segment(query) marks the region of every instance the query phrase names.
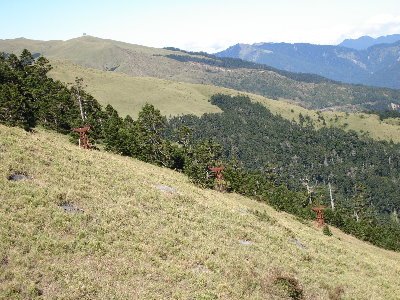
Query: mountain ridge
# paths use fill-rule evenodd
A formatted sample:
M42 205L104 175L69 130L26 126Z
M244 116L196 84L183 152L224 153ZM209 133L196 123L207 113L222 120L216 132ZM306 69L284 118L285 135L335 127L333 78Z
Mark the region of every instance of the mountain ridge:
M341 46L358 50L364 50L374 45L381 44L389 44L394 43L398 41L400 41L400 34L391 34L393 35L380 36L376 38L374 38L370 36L362 36L358 38L354 39L349 38L341 42L338 46Z
M243 44L237 44L217 53L217 57L230 57L239 58L254 62L265 64L273 67L291 72L313 73L337 81L355 84L360 84L393 88L400 88L400 75L397 71L400 65L400 41L390 44L382 44L374 45L365 50L359 50L347 48L342 46L326 45L317 45L306 43L271 43Z

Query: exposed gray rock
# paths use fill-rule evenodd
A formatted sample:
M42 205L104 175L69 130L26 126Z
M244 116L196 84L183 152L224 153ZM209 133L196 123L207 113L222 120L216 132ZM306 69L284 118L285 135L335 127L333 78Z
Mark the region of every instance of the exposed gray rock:
M246 240L239 240L239 243L243 245L251 245L254 243L252 241Z
M18 181L32 179L29 176L23 173L15 173L13 174L12 174L8 176L8 180L13 181Z
M162 184L154 186L159 190L163 192L164 192L168 193L173 194L177 193L176 189L168 186L167 185L163 185Z
M66 212L71 213L83 213L84 211L84 210L77 207L70 203L64 203L58 206Z
M302 242L295 238L292 238L288 241L294 244L299 248L302 249L306 249L306 247Z
M198 273L207 273L211 272L205 265L201 264L196 264L198 265L195 265L192 269L193 272Z

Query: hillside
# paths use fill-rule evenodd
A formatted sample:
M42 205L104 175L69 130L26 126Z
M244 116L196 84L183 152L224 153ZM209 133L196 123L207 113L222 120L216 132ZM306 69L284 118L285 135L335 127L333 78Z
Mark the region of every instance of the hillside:
M308 108L326 108L330 107L348 111L371 107L386 108L390 102L400 103L400 91L387 89L381 89L338 83L313 74L301 74L282 71L269 67L236 59L225 59L202 53L190 53L176 49L157 49L87 36L65 41L55 41L43 42L24 39L0 40L0 51L19 54L25 47L33 53L44 55L52 60L66 60L86 67L123 73L131 76L142 77L152 77L190 83L197 83L218 86L256 94L270 98L290 99Z
M127 114L136 117L143 104L147 102L156 106L166 116L174 116L191 113L199 116L204 113L219 112L219 108L209 103L210 97L217 93L236 95L241 92L230 89L210 85L194 84L147 77L135 77L115 72L102 71L90 68L84 68L78 65L66 62L52 61L53 70L48 75L63 82L73 82L76 76L83 78L89 92L104 106L111 104L123 116ZM255 94L245 93L254 100L264 104L275 114L279 114L289 120L298 120L300 113L311 118L318 129L324 126L320 116L325 119L326 126L333 126L355 131L361 134L367 134L378 140L392 140L400 143L400 127L398 123L392 122L383 122L379 120L378 116L359 113L346 114L341 112L327 111L320 112L303 108L284 100L273 100Z
M60 81L68 83L74 82L76 76L83 78L89 92L96 97L103 106L110 104L117 109L120 114L124 116L128 114L135 117L146 102L154 105L161 110L163 114L167 116L171 115L190 114L200 115L207 112L218 112L219 109L207 102L211 95L220 92L230 92L226 89L209 85L194 84L161 79L150 77L133 77L122 73L102 71L90 68L85 68L78 65L59 61L52 61L53 70L50 71L49 76Z
M103 71L91 68L85 68L78 65L62 61L51 61L53 68L49 73L49 76L57 80L68 83L74 82L76 76L83 78L89 92L96 97L103 106L110 104L117 109L122 116L129 114L135 118L139 111L146 102L154 105L161 110L164 115L194 114L199 115L209 112L217 112L220 110L208 102L211 95L221 92L239 92L215 86L187 83L149 77L143 77L131 76L121 73Z
M311 224L299 222L289 215L277 212L265 205L240 196L196 188L181 174L124 157L96 151L84 151L69 143L67 137L40 130L30 134L18 129L0 126L1 165L0 194L0 252L2 268L0 268L0 298L5 299L16 298L113 299L172 299L302 299L363 299L367 296L374 299L396 299L399 292L399 254L371 246L332 228L334 235L330 237L324 235ZM11 181L6 178L17 172L25 174L26 178L20 181Z
M348 83L369 85L400 89L400 74L399 70L400 66L399 57L400 43L398 40L391 44L380 44L374 45L366 49L357 50L344 47L342 44L338 46L326 45L318 45L302 43L261 43L249 45L247 44L237 44L223 51L217 53L217 57L225 57L238 58L257 63L261 63L273 67L291 72L313 73L330 79Z

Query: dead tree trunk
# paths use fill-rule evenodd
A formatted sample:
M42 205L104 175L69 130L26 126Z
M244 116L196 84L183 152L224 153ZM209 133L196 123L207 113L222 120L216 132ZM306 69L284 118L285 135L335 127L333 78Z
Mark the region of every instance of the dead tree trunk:
M313 191L313 187L310 187L308 183L308 179L306 177L302 182L302 184L306 187L309 201L310 206L312 203L312 198L311 196Z
M85 115L83 107L83 100L81 94L81 90L83 89L82 84L83 86L83 79L81 78L76 77L75 80L75 84L72 88L73 91L77 101L79 105L81 118L84 123L85 119Z
M330 197L331 207L333 211L335 207L334 198L333 200L332 189L330 181L328 184Z
M356 222L359 222L359 216L357 212L357 211L354 210L354 215L356 219Z
M82 101L79 90L77 92L77 97L80 109L80 112L83 123L85 119L84 116Z

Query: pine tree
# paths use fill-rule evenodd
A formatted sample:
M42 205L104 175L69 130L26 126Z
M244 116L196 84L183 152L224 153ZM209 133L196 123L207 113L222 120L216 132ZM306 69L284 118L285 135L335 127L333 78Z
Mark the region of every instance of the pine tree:
M201 186L210 188L214 186L215 179L209 168L220 164L219 159L221 155L221 146L217 143L211 140L206 140L193 145L185 154L184 173L189 176L194 183Z
M357 222L361 221L361 220L365 221L371 217L371 213L367 199L367 194L366 187L362 184L356 184L354 187L354 194L352 198L352 201L354 209L354 216Z
M103 130L104 142L106 150L115 152L120 154L122 146L121 143L122 143L121 138L120 131L119 131L122 126L123 122L121 118L119 117L118 113L111 105L107 105L105 109L106 114L106 118L103 126Z
M137 144L138 148L137 157L144 161L167 167L171 166L173 164L172 157L172 145L164 138L164 134L166 127L166 118L162 116L159 110L154 108L154 106L149 104L145 104L140 112L136 123L137 137Z
M134 121L128 114L123 121L122 124L119 129L119 140L120 138L119 152L123 155L132 156L136 156L138 150L137 141L136 123Z
M9 126L18 126L23 128L28 131L36 125L36 121L34 113L32 106L31 101L22 95L18 89L16 85L8 84L0 85L0 122Z
M34 59L31 53L26 49L24 49L21 54L19 58L20 63L22 68L25 68L29 66L33 65L34 61Z

